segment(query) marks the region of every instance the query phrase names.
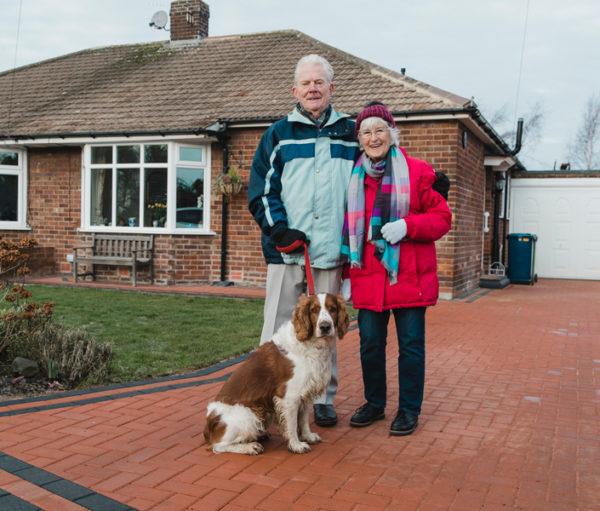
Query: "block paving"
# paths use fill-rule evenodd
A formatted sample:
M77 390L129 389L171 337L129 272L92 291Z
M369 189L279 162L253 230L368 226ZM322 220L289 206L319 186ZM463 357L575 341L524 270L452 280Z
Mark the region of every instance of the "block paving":
M42 398L0 402L0 510L157 510L296 511L471 510L598 511L600 504L600 282L542 279L533 286L511 284L506 289L482 290L458 300L442 302L426 311L426 388L419 429L408 437L391 437L387 431L397 408L397 352L394 328L390 328L388 348L388 405L385 419L365 428L351 428L348 423L355 409L363 403L358 330L354 329L338 344L340 384L336 405L340 423L331 429L314 426L324 440L303 456L289 453L276 429L265 444L265 453L255 457L233 454L214 454L205 447L202 434L207 403L215 396L223 381L236 365L236 360L187 375ZM218 293L260 297L262 292L220 287ZM211 287L176 291L200 294L211 293Z

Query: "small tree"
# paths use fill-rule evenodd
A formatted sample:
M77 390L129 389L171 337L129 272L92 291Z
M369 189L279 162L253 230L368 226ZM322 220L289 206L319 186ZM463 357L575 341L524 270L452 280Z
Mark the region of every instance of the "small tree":
M571 168L581 170L596 170L600 169L600 93L595 93L590 96L587 101L583 113L581 123L573 141L569 144L568 150Z

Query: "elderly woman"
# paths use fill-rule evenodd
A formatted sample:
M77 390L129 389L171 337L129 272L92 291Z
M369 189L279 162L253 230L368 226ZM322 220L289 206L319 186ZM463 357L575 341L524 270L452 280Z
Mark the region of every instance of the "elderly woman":
M358 116L355 129L362 151L354 167L348 189L348 205L342 252L348 257L350 263L343 286L345 298L352 298L354 308L359 309L360 354L366 403L356 410L350 421L350 426L363 427L383 418L386 401L386 349L387 327L391 311L394 315L399 346L398 367L399 395L398 411L390 427L390 435L408 435L416 429L423 399L425 368L425 310L437 302L439 287L435 243L451 228L451 213L445 200L432 186L436 180L436 174L428 163L408 156L398 143L398 131L391 113L382 103L370 103Z

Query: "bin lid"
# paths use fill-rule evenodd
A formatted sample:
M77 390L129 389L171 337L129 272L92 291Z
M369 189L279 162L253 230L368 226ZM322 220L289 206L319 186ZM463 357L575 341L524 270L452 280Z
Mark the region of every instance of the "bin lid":
M537 235L530 233L511 233L507 235L507 238L518 238L523 240L521 241L531 241L529 240L537 241Z

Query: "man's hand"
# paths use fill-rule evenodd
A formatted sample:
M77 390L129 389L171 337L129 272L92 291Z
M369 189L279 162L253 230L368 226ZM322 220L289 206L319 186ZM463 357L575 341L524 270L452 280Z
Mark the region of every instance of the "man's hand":
M444 173L435 171L437 179L433 184L431 188L441 194L446 201L448 198L448 194L450 186L450 182L448 177Z
M279 252L286 253L291 253L300 252L303 248L303 243L309 244L309 242L303 232L296 229L284 228L275 232L272 237L276 244L276 248Z

